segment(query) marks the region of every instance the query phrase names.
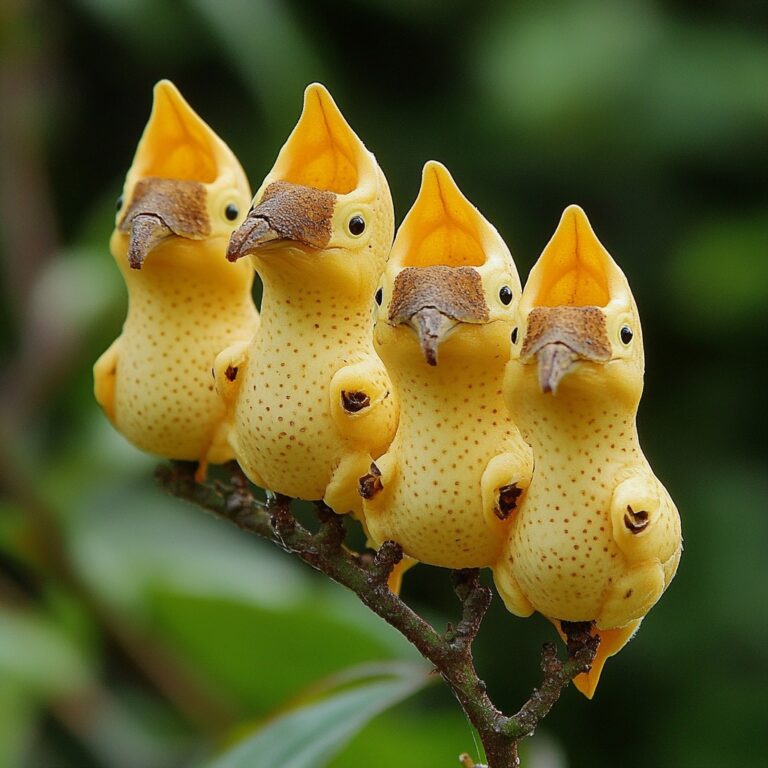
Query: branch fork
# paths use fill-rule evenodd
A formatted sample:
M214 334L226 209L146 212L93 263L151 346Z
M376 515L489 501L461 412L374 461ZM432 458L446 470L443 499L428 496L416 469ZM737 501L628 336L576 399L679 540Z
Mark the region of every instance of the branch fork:
M481 583L477 568L453 571L454 589L461 604L461 617L441 634L387 587L388 576L403 557L402 548L396 542L386 541L372 557L345 548L346 520L321 503L315 504L319 527L314 533L300 524L291 511L292 498L270 493L266 504L255 498L241 469L232 463L229 479L196 483L192 465L179 462L158 467L156 477L161 487L172 495L187 500L249 532L267 539L354 592L363 603L406 637L437 670L453 693L469 720L477 730L484 747L489 768L511 768L519 766L518 745L523 738L532 734L538 724L549 712L573 677L590 669L600 640L591 634L591 624L562 622L567 639L568 657L561 661L553 644L544 644L541 658L542 682L516 714L507 717L494 705L474 667L472 647L492 598L491 590ZM469 755L461 755L460 762L464 767L487 768L473 763Z

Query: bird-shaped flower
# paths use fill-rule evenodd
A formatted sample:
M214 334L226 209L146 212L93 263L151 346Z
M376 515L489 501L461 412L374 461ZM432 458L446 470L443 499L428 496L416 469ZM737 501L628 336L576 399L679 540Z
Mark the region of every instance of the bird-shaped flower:
M518 321L504 388L511 414L534 450L535 470L523 503L512 518L508 541L494 572L497 587L511 613L524 617L537 610L560 627L560 621L593 621L602 641L591 671L574 679L578 688L591 699L606 659L624 646L673 578L681 552L680 516L666 490L653 473L639 446L635 420L643 385L644 355L638 311L627 279L595 235L582 209L572 206L565 210L556 232L532 270L516 314Z
M199 476L204 475L207 462L219 463L233 458L223 430L225 409L214 391L211 368L216 355L224 346L252 336L258 325L258 314L250 294L254 274L244 264L232 265L225 258L229 235L247 211L251 191L241 166L227 146L191 108L172 83L163 80L154 87L154 106L120 196L110 248L128 288L128 312L122 333L94 365L95 397L117 429L140 449L167 458L200 461Z
M425 563L452 568L489 566L498 556L518 497L529 484L532 454L508 415L502 395L503 370L509 355L509 340L521 287L515 264L499 233L462 194L444 166L434 162L426 164L418 197L399 230L375 300L379 306L374 336L377 350L384 361L401 405L399 428L390 448L360 481L366 522L374 542L397 541L408 555Z
M392 242L394 213L387 182L374 157L353 132L325 88L316 83L306 89L302 115L256 195L245 222L232 236L228 257L234 261L247 255L263 281L262 325L251 344L234 346L220 354L216 364L217 389L230 406L232 417L231 444L244 471L257 485L293 497L312 500L323 499L338 513L360 511L357 478L390 443L397 423L397 407L387 375L372 345L372 298Z

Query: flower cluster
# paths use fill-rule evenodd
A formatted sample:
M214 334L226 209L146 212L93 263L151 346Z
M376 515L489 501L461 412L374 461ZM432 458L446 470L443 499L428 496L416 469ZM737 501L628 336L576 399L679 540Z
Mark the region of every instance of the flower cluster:
M117 429L139 448L164 457L199 461L198 478L204 478L207 465L235 459L254 484L285 496L324 501L335 513L355 515L375 547L394 540L408 556L389 581L396 590L403 571L415 562L455 569L489 567L508 610L521 617L539 611L563 634L563 622L590 622L601 643L592 669L574 681L588 697L593 695L605 659L624 646L675 575L682 548L678 511L639 448L635 421L643 380L643 346L638 312L627 279L597 238L581 208L569 206L523 287L511 254L497 231L465 197L443 165L426 163L418 197L397 230L386 176L321 85L307 88L302 116L252 200L245 174L233 153L197 115L167 80L156 86L154 108L121 194L111 248L129 291L129 310L122 334L95 364L96 397ZM261 313L252 302L252 284L257 273L263 290Z

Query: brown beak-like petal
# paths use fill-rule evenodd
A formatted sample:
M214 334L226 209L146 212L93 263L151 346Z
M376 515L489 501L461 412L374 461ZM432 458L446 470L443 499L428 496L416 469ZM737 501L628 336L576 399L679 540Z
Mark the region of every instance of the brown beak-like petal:
M243 257L253 253L266 243L274 240L281 239L281 234L274 230L266 219L258 217L248 217L239 228L232 233L227 252L227 258L230 262L234 262Z
M132 217L130 229L130 239L127 253L129 264L132 269L141 269L143 263L149 252L162 242L174 234L161 218L155 215L142 213Z
M442 340L450 329L457 325L457 321L444 314L434 307L425 307L412 315L408 323L417 333L420 345L426 361L430 366L436 366L438 361L438 349Z
M604 363L611 359L611 347L607 334L605 316L600 308L592 306L573 307L569 306L535 307L528 316L528 327L520 353L521 361L532 361L535 357L538 367L539 381L542 392L555 394L563 377L574 368L578 360Z
M308 248L321 250L327 246L332 234L332 220L336 198L335 193L278 180L267 187L258 205L253 208L239 229L232 235L227 255L228 260L233 261L255 252L261 245L274 240L285 240Z
M562 379L574 366L580 356L565 344L558 342L552 342L541 347L536 354L538 369L539 384L542 392L555 395Z
M148 254L159 244L173 235L190 240L202 240L210 235L211 229L206 208L206 188L197 181L150 177L139 180L134 188L130 204L125 210L118 224L118 229L129 236L128 258L131 268L140 269Z

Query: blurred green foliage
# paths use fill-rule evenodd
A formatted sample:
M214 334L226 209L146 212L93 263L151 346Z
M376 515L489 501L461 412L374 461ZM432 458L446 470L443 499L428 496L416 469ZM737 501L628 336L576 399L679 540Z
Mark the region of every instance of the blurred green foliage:
M768 756L764 719L768 700L768 485L764 383L768 315L768 7L759 0L668 2L601 0L473 3L466 0L153 0L12 0L0 9L0 184L2 415L0 527L0 765L12 768L195 768L268 723L257 746L286 726L292 735L316 714L312 703L342 669L366 663L416 663L417 656L398 636L340 590L284 555L162 495L151 485L153 458L142 456L112 431L92 399L90 365L120 330L126 295L107 249L113 205L149 111L152 83L168 76L237 153L256 187L299 114L303 86L321 79L386 170L401 219L416 193L424 160L445 161L470 199L499 227L525 276L569 202L579 202L631 280L645 325L647 375L639 429L648 455L682 511L686 548L678 577L630 646L608 664L594 702L569 690L526 749L527 766L765 766ZM473 749L472 735L451 697L438 685L374 720L344 749L342 744L380 708L377 693L404 683L375 677L330 699L344 721L320 730L336 739L326 753L334 767L452 765L459 751ZM477 664L498 704L514 710L537 682L538 646L554 632L537 616L524 622L508 615L496 600L477 645ZM420 567L407 578L404 597L442 623L456 608L445 573Z

